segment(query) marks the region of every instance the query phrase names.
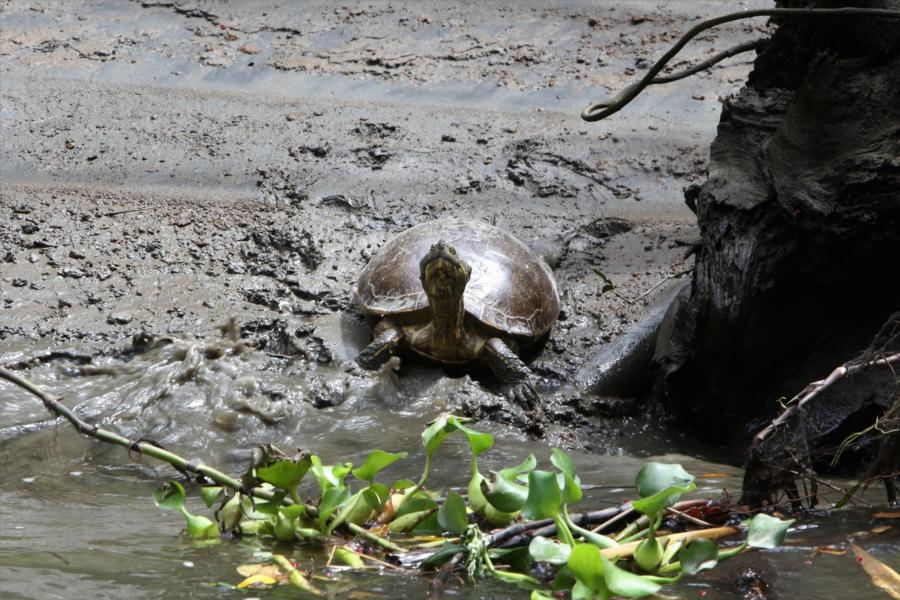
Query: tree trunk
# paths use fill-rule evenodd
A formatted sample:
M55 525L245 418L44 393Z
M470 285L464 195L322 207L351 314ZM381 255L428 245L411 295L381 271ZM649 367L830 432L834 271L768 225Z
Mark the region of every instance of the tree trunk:
M900 21L891 19L864 17L836 18L783 18L769 45L759 54L745 88L724 102L717 138L713 143L707 182L687 195L695 204L702 240L689 299L678 307L671 334L657 342L655 391L669 412L701 438L745 449L751 435L780 411L779 398L791 395L865 349L888 316L900 307ZM780 7L812 6L829 8L846 2L779 2ZM859 2L860 6L900 9L900 1ZM882 396L865 402L884 402Z

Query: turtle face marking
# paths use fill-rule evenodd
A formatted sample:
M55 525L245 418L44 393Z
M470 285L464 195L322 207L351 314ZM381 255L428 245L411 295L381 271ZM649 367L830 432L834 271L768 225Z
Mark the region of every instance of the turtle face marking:
M455 249L444 242L440 241L432 246L420 263L420 279L423 287L429 298L440 299L460 298L471 276L471 269L457 254Z

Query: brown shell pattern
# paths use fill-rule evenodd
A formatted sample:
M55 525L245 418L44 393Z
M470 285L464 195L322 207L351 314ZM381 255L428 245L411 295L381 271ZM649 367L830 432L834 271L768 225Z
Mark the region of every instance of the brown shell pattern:
M538 338L549 330L559 314L560 306L556 283L549 266L524 243L505 231L482 222L454 219L442 219L414 226L387 243L370 261L360 276L356 294L366 312L380 316L410 312L427 307L428 300L420 282L419 262L433 245L441 239L455 248L458 254L473 270L464 295L465 309L484 324L511 334Z

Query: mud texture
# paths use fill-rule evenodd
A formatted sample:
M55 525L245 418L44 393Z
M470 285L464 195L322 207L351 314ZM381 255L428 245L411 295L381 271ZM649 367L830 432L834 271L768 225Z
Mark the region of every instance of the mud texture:
M273 356L268 367L316 382L324 369L344 385L310 385L304 399L319 406L340 403L360 380L350 361L369 338L370 326L355 307L352 290L367 259L392 236L414 224L446 215L482 219L509 230L552 261L561 292L563 313L547 342L527 357L558 424L587 423L601 411L596 395L569 385L581 364L605 345L631 330L665 286L643 298L644 292L687 265L679 241L697 237L693 217L682 202L680 189L702 180L722 94L732 93L747 74L746 60L734 59L693 80L653 88L623 114L601 125L586 125L577 117L585 104L624 88L694 19L719 13L717 2L669 2L662 8L635 1L598 6L590 2L367 3L359 8L311 1L298 10L289 3L82 2L6 2L0 20L0 135L0 357L24 365L134 355L142 340L174 335L210 336L233 316L246 343ZM399 377L414 389L424 380L459 389L473 414L516 413L493 394L491 376L404 363ZM732 24L703 36L671 68L764 34L764 22Z
M668 409L702 438L741 447L781 409L778 398L789 397L864 350L900 300L897 258L900 254L900 77L900 31L895 20L853 19L805 21L784 20L756 63L746 86L726 100L716 139L712 146L708 179L687 195L695 203L702 240L690 297L675 314L673 332L660 342L656 388ZM881 391L864 384L843 383L838 393L811 404L805 417L816 448L840 440L860 424L863 413L882 412L896 392L894 377L880 378ZM865 6L899 7L896 2L874 2ZM827 2L799 4L829 6Z

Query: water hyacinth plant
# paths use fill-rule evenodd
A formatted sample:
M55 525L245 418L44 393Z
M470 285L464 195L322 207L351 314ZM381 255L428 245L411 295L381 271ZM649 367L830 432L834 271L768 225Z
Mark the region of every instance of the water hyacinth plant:
M575 599L636 598L656 593L662 586L716 565L751 548L772 548L781 543L791 523L760 513L748 522L746 539L742 544L722 550L715 539L739 532L735 527L719 527L666 535L661 530L666 513L696 487L693 477L678 464L646 463L634 479L637 498L616 508L574 515L569 509L583 499L583 489L573 459L560 449L551 450L549 469L538 469L538 461L532 454L516 465L486 474L480 472L477 459L493 446L493 436L470 428L466 419L444 413L428 425L422 435L425 461L417 480L399 479L389 485L375 480L381 471L408 455L374 449L358 467L348 463L325 465L318 456L304 452L290 458L270 446L259 449L239 486L202 486L199 493L208 507L215 508L215 520L189 513L184 506L186 489L174 480L156 491L154 498L159 508L177 510L185 517L187 535L201 541L227 534L301 545L333 545L331 561L355 568L382 561L386 552L395 563L410 568L465 571L470 580L488 576L531 590L533 599L552 598L566 591ZM427 487L433 461L445 439L457 433L464 435L471 449L471 468L465 496L453 490L442 493ZM285 580L311 594L323 593L283 556L273 557ZM618 533L606 535L591 530L588 524L614 516L622 523ZM318 499L304 504L297 487L310 474L318 484ZM358 538L365 543L358 548L347 547L336 535Z

